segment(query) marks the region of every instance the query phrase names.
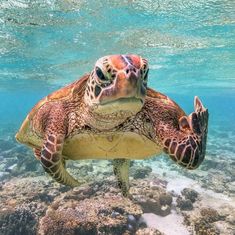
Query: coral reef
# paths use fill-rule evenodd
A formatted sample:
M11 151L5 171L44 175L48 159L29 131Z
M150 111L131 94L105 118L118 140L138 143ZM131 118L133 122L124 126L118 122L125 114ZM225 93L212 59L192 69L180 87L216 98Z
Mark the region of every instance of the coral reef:
M133 181L133 187L131 187L130 192L132 196L134 201L140 205L145 213L154 213L158 215L165 216L169 214L171 210L172 198L171 194L167 193L167 192L164 188L159 186L160 185L153 184L153 181L148 182L141 180L137 180L139 181Z
M47 235L61 234L65 235L76 234L89 234L89 235L101 233L106 234L122 234L129 229L133 231L137 229L132 225L134 221L138 220L138 219L142 213L142 211L140 207L129 200L124 198L120 196L108 196L103 197L100 196L93 198L80 201L71 200L65 201L61 200L57 201L58 205L50 207L47 211L45 216L40 220L39 230L38 234L42 235L46 234Z
M193 222L193 228L196 233L196 234L201 235L205 235L203 234L210 235L219 235L220 233L220 232L213 223L220 220L224 220L224 217L220 215L219 214L215 209L211 208L201 208L200 211L200 217Z
M29 149L16 143L16 142L13 138L14 134L6 140L4 139L0 139L0 180L4 180L9 179L16 176L22 176L26 177L40 175L44 174L44 172L38 161L33 156L32 150Z
M188 188L184 188L181 192L181 196L178 196L176 200L177 206L178 207L182 210L184 211L188 211L193 210L193 203L196 202L197 197L198 199L198 194L195 190Z
M131 167L130 168L130 176L134 178L135 179L142 179L148 176L150 176L148 175L152 172L152 168L149 166L140 165L135 164Z
M194 230L195 234L200 235L220 235L220 232L211 224L205 221L203 220L205 219L198 219L200 220L195 221L193 227L193 232Z
M192 189L188 188L184 188L181 193L185 198L186 199L190 200L193 204L194 203L198 197L198 192Z
M184 222L187 226L191 227L191 230L195 233L193 234L202 235L217 235L221 234L226 235L232 234L233 228L226 223L225 219L227 215L223 215L221 214L216 210L212 208L208 207L203 207L201 208L196 208L196 210L191 214L187 213L183 213L184 217Z
M14 210L9 208L5 208L0 211L0 234L3 235L31 235L36 234L37 228L38 219L36 215L31 211L32 208L28 205L23 205L19 207L18 207Z
M140 216L143 212L142 208L146 211L152 212L164 216L170 213L172 198L165 188L166 183L157 178L133 180L130 191L132 198L128 199L122 197L114 176L102 180L94 181L72 189L55 183L48 177L29 177L22 179L14 179L1 185L0 196L1 200L0 207L4 207L8 211L11 216L19 211L14 209L22 205L30 211L34 225L29 225L33 228L32 235L39 227L40 234L96 234L99 232L106 234L132 234L144 225L139 222ZM4 217L4 230L3 234L6 230L11 231L10 227L10 223L6 223L8 217ZM23 232L27 235L27 226L21 223ZM161 232L153 230L155 235ZM143 234L148 230L142 230ZM40 224L37 223L40 218ZM140 200L141 196L144 200Z
M231 199L235 194L235 163L231 156L222 155L218 147L215 153L209 153L201 167L195 171L184 171L173 164L170 160L158 158L144 161L132 161L130 171L130 192L132 198L126 199L122 197L113 173L112 161L99 161L95 160L85 161L67 162L67 168L74 176L85 183L79 187L73 188L62 186L47 177L39 163L33 156L32 151L18 145L11 139L0 139L0 235L17 235L38 234L38 230L42 234L98 234L134 234L141 235L162 234L163 228L158 224L160 219L174 221L171 217L178 218L184 216L185 222L183 226L198 235L218 234L223 235L233 235L235 230L235 209ZM159 215L156 224L156 229L151 228L138 217L148 215L143 213L154 213ZM208 192L212 197L206 197ZM186 185L187 181L192 183Z
M193 203L188 199L184 199L180 196L179 196L176 201L177 205L177 207L178 207L182 210L184 210L189 211L193 209Z
M58 184L52 184L50 179L48 179L44 177L27 177L29 178L24 178L22 179L18 178L14 178L10 181L2 185L2 189L0 192L1 203L7 206L8 205L18 205L22 203L39 202L44 202L48 204L57 196L64 190L68 190L69 189L65 186L61 186Z
M228 157L227 155L222 155L219 153L217 154L209 154L207 155L205 160L202 165L198 170L191 172L183 172L185 176L194 180L195 180L199 181L202 186L203 187L207 189L213 190L214 192L226 194L232 196L234 195L235 191L235 168L234 153L232 157Z
M224 218L225 217L220 216L218 212L215 209L211 208L202 208L200 211L200 213L202 217L203 220L207 222L212 223L220 220Z
M138 235L164 235L163 233L156 229L152 228L142 228L138 230L137 230L135 234Z

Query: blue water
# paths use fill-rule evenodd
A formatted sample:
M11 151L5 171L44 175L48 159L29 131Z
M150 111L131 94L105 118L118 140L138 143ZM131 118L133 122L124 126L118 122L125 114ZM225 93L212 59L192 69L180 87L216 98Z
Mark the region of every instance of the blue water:
M49 230L62 226L66 228L72 227L77 217L72 217L74 208L80 208L80 194L88 196L86 187L75 191L58 186L50 178L46 178L44 170L28 148L17 143L14 137L27 114L39 100L53 91L77 79L86 73L91 71L97 59L108 54L138 54L148 59L150 65L149 86L167 95L178 103L188 114L193 111L193 99L197 94L209 111L209 127L206 159L196 171L188 171L176 166L165 156L144 161L134 162L133 166L141 168L146 164L153 171L143 181L151 184L152 177L168 187L168 192L174 197L172 209L172 221L152 215L157 227L165 234L172 235L191 234L193 230L188 233L177 232L176 227L181 225L180 219L183 214L188 216L185 222L189 221L189 217L194 220L195 210L199 214L200 207L215 207L221 215L228 214L215 225L224 234L234 234L234 221L232 217L234 213L235 171L235 5L234 0L103 0L0 0L0 234L9 235L19 235L36 234L36 223L47 215L60 218L60 211L68 208L68 217L71 223L61 221L56 224L47 219ZM116 186L111 167L106 160L104 165L91 161L86 165L74 165L69 161L66 168L81 181L84 176L86 182L94 181L100 198L107 194L111 197L119 192L110 190ZM194 210L183 213L176 204L181 189L188 187L199 192L198 202L193 205ZM104 209L100 214L101 222L107 223L111 218ZM208 228L205 233L212 234L215 222L209 225L203 221ZM169 234L157 226L171 224ZM134 186L138 190L146 187L141 183ZM76 212L79 216L88 213L84 210ZM88 204L89 209L96 208ZM146 197L140 194L140 199ZM130 183L133 187L132 176ZM118 215L117 220L122 221ZM197 226L192 222L193 228ZM208 194L208 188L212 193ZM219 196L213 193L221 193ZM207 190L206 194L202 189Z
M208 151L213 152L216 147L223 153L229 144L229 149L225 153L235 158L235 34L235 9L233 0L201 0L179 1L117 0L102 1L47 0L36 1L24 0L1 0L0 5L0 138L12 137L19 127L26 115L37 101L52 91L73 81L92 69L95 62L98 58L107 54L135 53L147 58L150 65L149 86L170 96L189 113L193 110L193 96L198 95L209 110L210 115L209 126Z

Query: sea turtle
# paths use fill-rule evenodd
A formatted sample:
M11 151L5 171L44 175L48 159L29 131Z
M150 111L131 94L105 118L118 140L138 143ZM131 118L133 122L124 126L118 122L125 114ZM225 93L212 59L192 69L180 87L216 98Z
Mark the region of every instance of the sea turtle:
M42 166L57 182L75 187L81 184L65 170L65 160L96 159L113 159L114 173L124 196L128 196L129 182L128 173L131 159L144 159L163 152L167 153L177 164L189 169L195 169L200 165L205 156L208 120L208 110L204 108L198 97L194 99L194 111L189 116L173 101L167 96L147 87L148 73L149 69L147 60L137 55L110 55L99 58L91 72L69 85L54 92L38 102L25 119L16 137L18 141L33 148L35 156L40 160Z

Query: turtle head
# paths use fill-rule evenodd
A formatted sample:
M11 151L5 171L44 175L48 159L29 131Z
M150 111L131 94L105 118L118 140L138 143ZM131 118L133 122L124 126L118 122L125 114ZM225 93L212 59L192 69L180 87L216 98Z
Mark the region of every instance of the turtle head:
M101 58L97 61L87 83L87 87L85 93L85 101L92 111L101 115L111 115L126 118L139 112L143 106L146 94L148 73L148 63L146 59L144 59L137 55L110 55Z

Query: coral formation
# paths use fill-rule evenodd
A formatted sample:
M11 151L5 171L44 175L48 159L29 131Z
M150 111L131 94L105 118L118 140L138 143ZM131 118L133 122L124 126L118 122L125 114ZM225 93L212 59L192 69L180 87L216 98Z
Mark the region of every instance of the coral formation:
M182 210L189 211L193 209L193 205L191 201L188 199L184 199L180 196L179 196L176 201L177 205L177 207L178 207Z
M50 181L43 177L42 178L38 177L36 178L30 177L22 179L18 178L14 178L13 180L6 183L2 186L3 190L0 191L1 204L2 203L4 203L4 205L8 205L14 201L15 201L16 205L18 205L22 203L37 202L44 202L48 204L57 196L62 192L60 191L64 189L67 188L62 186L62 187L57 184L58 185L51 184Z
M120 196L107 196L103 197L99 196L97 197L80 201L71 200L65 201L59 201L59 204L56 209L52 208L48 208L46 215L40 220L39 231L39 235L48 235L61 234L65 235L76 234L89 234L89 235L101 233L106 234L121 234L130 229L130 224L133 231L137 229L133 225L134 221L138 220L142 212L141 208L137 205L132 202L128 199L124 199Z
M26 205L21 205L23 206L19 207L14 210L9 208L5 208L0 211L0 234L3 235L31 235L36 234L37 228L37 224L38 220L36 215L32 212L30 207Z
M185 199L189 199L192 203L194 203L198 197L198 192L192 189L188 188L184 188L181 193L185 198Z
M164 216L168 215L171 211L172 198L171 194L167 193L165 189L157 185L152 184L152 182L147 182L142 180L138 180L133 182L133 187L131 187L130 192L132 196L134 201L140 205L145 213L154 213L158 215Z
M211 223L221 220L223 217L219 215L219 214L215 209L211 208L202 208L200 211L200 213L202 217L203 220L207 222Z
M136 164L134 164L130 169L130 176L131 176L135 179L142 179L148 176L150 176L148 175L152 172L152 168L148 166L140 166Z
M72 189L53 182L50 178L45 176L40 165L28 150L19 146L11 140L0 140L0 235L19 235L36 234L39 227L41 233L47 234L53 233L55 229L57 234L79 234L95 234L100 231L104 234L121 234L154 235L163 233L155 229L149 228L146 223L141 222L138 214L145 212L155 213L161 216L167 215L172 212L170 216L178 212L177 216L184 215L186 225L188 229L192 227L195 235L205 235L214 234L233 235L235 230L235 213L234 206L226 199L223 206L218 206L210 199L203 196L203 187L196 191L199 185L217 192L221 192L231 198L235 191L235 165L231 158L223 155L216 159L214 154L209 154L201 168L195 171L182 171L177 168L166 159L162 160L157 159L144 161L132 161L130 175L134 179L130 180L130 191L132 198L129 205L139 208L140 212L136 214L128 208L126 201L122 197L113 174L112 161L90 161L68 162L67 168L77 178L87 183ZM175 187L175 174L180 177L184 175L192 179L193 185L186 185L182 178L182 185ZM117 198L119 204L115 208L115 202L110 198ZM167 192L168 185L173 189L171 193ZM87 208L83 203L88 203ZM172 195L174 198L172 207ZM85 231L80 225L84 225ZM172 173L172 179L169 178ZM84 222L88 219L88 223Z
M203 187L207 189L213 190L214 192L221 193L233 196L235 191L235 171L234 156L234 152L232 157L222 154L219 151L218 154L211 154L213 153L208 154L205 160L199 170L191 172L183 172L188 178L192 178L193 180L197 180L202 186ZM217 142L218 145L221 145L221 143ZM224 145L223 148L225 147Z
M194 190L189 188L185 188L181 191L181 195L183 196L178 196L176 201L177 205L180 209L184 211L188 211L193 210L193 203L197 201L196 200L198 197L198 193Z
M224 220L226 216L223 216L218 213L218 211L212 208L206 208L202 207L204 208L197 208L195 212L196 213L190 214L184 213L184 221L186 225L192 227L193 232L197 235L207 235L232 234L228 232L231 230L229 229L231 228L227 227L226 232L221 232L225 229Z
M164 235L163 233L156 229L152 228L142 228L138 230L137 230L135 234L136 235Z
M211 224L207 222L202 218L203 219L200 219L195 222L194 221L193 230L196 233L194 234L201 235L220 235L220 232Z

